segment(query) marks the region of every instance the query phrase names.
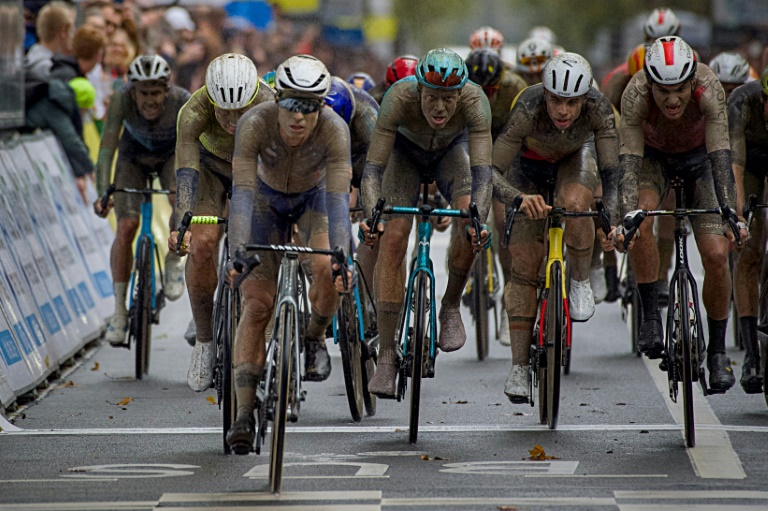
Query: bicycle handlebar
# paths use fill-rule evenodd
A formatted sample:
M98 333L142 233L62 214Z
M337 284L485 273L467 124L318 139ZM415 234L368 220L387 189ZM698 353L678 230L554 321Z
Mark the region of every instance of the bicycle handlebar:
M748 233L751 228L751 225L754 218L755 210L760 209L764 209L768 208L768 204L758 204L758 197L754 194L749 196L749 197L743 208L743 217L746 218L746 228Z
M228 219L209 215L193 215L192 211L187 211L182 218L178 228L178 235L175 253L180 256L181 245L188 229L190 225L211 225L226 224Z
M641 224L646 217L661 216L673 216L677 217L690 216L698 216L708 214L713 214L720 215L724 222L726 222L734 235L738 245L741 246L741 241L738 223L734 218L736 214L727 206L722 206L718 208L704 209L685 209L663 210L635 210L626 214L622 223L626 232L624 240L624 248L626 250Z

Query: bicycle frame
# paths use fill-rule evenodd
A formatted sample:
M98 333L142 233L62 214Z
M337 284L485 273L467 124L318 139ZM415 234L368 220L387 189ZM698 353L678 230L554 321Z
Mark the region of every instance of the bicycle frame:
M565 265L563 253L563 235L564 231L561 213L555 212L548 220L549 224L548 231L548 253L545 274L545 285L541 303L539 319L538 346L545 349L544 329L543 325L546 315L548 291L553 284L550 280L551 267L555 262L559 262L562 268L560 285L562 290L563 302L566 324L566 347L571 348L571 323L567 295ZM553 208L554 212L559 208Z
M144 193L141 208L140 232L137 237L136 248L134 254L134 270L131 275L129 308L133 306L135 281L136 277L136 270L135 266L138 258L141 237L147 236L149 240L151 249L151 253L155 254L158 266L156 270L160 272L160 278L162 282L162 268L151 226L153 212L152 197L152 193ZM157 294L156 289L157 285L157 281L155 264L150 265L151 299L151 307L153 311L157 311Z

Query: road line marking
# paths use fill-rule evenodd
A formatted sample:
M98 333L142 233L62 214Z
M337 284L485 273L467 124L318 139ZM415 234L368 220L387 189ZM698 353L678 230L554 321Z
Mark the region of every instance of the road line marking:
M677 504L618 504L619 511L723 511L725 508L728 511L766 511L765 505L739 505L727 504L727 508L724 504Z
M268 505L255 507L231 506L195 507L175 507L171 508L163 507L155 507L152 511L244 511L257 509L259 511L381 511L381 504L325 504L313 505L303 504L301 505L290 505L286 506L282 505L272 506Z
M626 475L618 474L531 474L523 476L527 478L606 478L667 478L668 474L624 474Z
M363 475L359 476L355 475L327 476L287 476L283 475L282 479L367 479L390 478L389 475L380 476L368 475ZM249 476L249 479L258 480L266 480L270 478L267 476Z
M75 481L86 482L115 482L119 480L116 478L92 478L84 479L86 478L76 479L62 478L60 479L33 479L25 480L21 479L13 480L0 480L0 484L5 483L39 483L44 482L48 483L53 482L67 482L67 483Z
M744 479L746 476L739 458L733 448L726 430L699 427L698 425L719 426L720 422L696 385L693 390L694 400L694 416L696 424L696 447L686 449L696 475L701 478L730 479ZM667 374L658 368L658 363L643 356L643 361L655 384L661 394L670 413L677 424L682 425L684 420L682 388L678 396L678 403L673 403L669 397L669 390Z
M613 491L615 499L751 499L768 500L768 492L762 491L751 491L747 490L743 491L734 490L730 491L708 491L697 490L693 491Z
M368 500L382 500L382 491L309 491L305 492L287 492L277 495L262 492L228 493L164 493L158 503L211 502L222 503L232 501L248 502L253 501L294 501L353 500L357 501Z
M0 511L89 511L112 510L125 510L154 509L157 504L157 501L135 501L133 502L78 502L56 503L0 504Z
M569 498L565 497L551 498L523 498L509 497L507 498L443 498L421 499L397 498L384 498L381 503L382 507L395 506L407 507L428 506L471 506L486 505L509 506L557 505L562 506L617 506L614 498L599 498L579 497Z

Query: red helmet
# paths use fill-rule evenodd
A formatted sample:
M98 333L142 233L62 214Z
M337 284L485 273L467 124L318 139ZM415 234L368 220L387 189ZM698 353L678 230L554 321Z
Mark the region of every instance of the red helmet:
M471 49L488 48L498 51L500 51L504 42L504 36L497 30L488 26L483 26L471 34L469 41L469 45Z
M386 84L388 88L397 81L406 77L415 75L418 62L418 57L411 55L404 55L394 59L387 68L386 73Z

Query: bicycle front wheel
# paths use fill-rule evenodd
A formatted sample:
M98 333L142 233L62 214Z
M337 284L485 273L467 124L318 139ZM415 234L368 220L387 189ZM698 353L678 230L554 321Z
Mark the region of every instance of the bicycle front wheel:
M274 413L272 431L269 472L270 486L273 493L279 493L281 489L286 427L290 387L291 365L291 358L293 343L297 342L294 329L295 322L294 311L291 307L284 307L280 315L278 337L279 341L274 350L276 374L275 378Z
M347 293L343 297L336 315L336 333L341 355L346 394L352 419L356 422L361 421L363 408L363 380L362 357L362 341L360 337L356 301L353 293Z
M424 362L425 336L428 335L427 324L428 309L427 298L428 289L426 276L422 274L417 277L416 307L414 315L414 334L410 344L412 352L410 372L411 386L409 433L409 440L411 444L416 444L418 433L420 402L420 392Z
M482 361L487 357L489 348L489 301L487 259L489 252L485 251L476 256L472 269L472 296L473 315L475 322L475 334L478 360Z
M691 332L692 326L689 310L689 287L687 277L683 273L678 280L678 300L673 304L678 307L679 321L678 333L681 335L678 339L682 353L678 360L682 366L677 374L681 375L683 395L684 421L684 431L687 446L691 448L695 446L694 410L693 405L693 388L694 370L693 364L692 349L699 349L693 347Z
M219 352L218 360L219 364L219 395L222 412L223 441L225 454L229 454L230 450L226 440L226 435L235 419L237 407L236 402L232 363L234 340L237 324L237 316L239 309L239 291L223 288L223 303L221 309L223 313L220 318L221 323L221 330L217 345Z
M564 316L562 285L562 268L559 262L554 262L551 267L550 280L550 285L547 304L545 331L547 367L546 382L546 402L547 422L549 429L556 429L559 413L560 384L561 368L563 357L562 347L565 341Z
M153 263L151 242L148 236L142 236L139 245L136 262L135 297L131 321L131 326L135 343L135 373L136 379L141 380L148 371L151 339L152 304L152 284L151 267Z

